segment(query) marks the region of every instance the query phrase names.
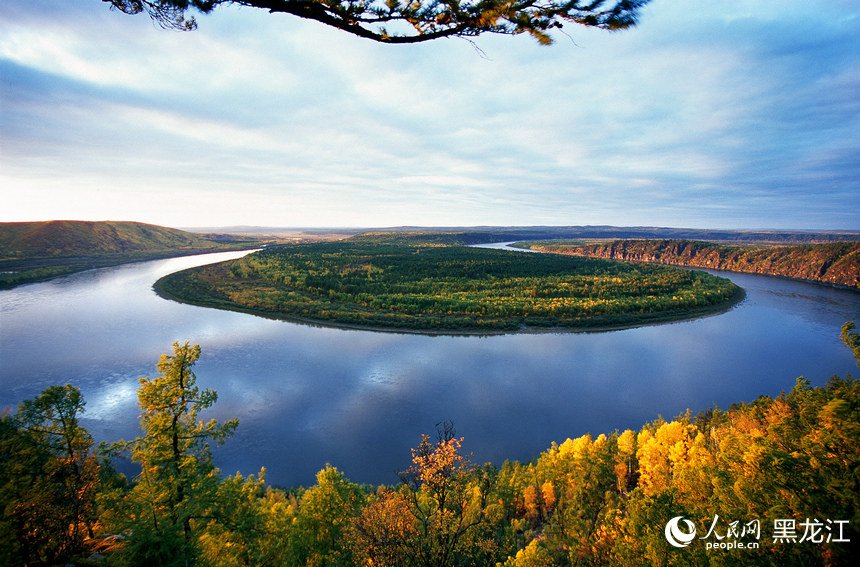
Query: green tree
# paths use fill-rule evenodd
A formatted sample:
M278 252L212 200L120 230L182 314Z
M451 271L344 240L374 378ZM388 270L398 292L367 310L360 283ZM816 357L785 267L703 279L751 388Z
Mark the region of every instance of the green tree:
M349 530L352 522L360 513L365 503L365 497L358 485L349 482L339 470L327 464L324 469L317 474L317 484L306 491L302 497L290 536L292 564L307 567L329 567L353 565L352 553L345 536Z
M858 366L860 366L860 333L855 332L856 328L854 321L850 321L845 323L841 329L841 334L840 336L846 347L852 350Z
M549 0L545 2L501 0L410 0L113 0L102 0L128 14L147 13L163 27L184 30L196 29L196 20L186 14L191 9L207 14L222 4L234 4L264 9L274 13L284 13L320 22L360 37L386 43L416 43L444 37L473 37L485 33L513 35L527 32L543 44L551 43L550 30L571 23L611 30L628 29L637 23L639 10L651 0Z
M162 355L157 367L161 375L154 379L141 378L138 393L141 425L144 435L130 442L120 441L109 448L112 453L129 453L132 460L141 466L141 473L136 477L134 488L125 497L114 521L123 529L130 529L132 534L117 554L126 564L139 565L183 566L195 564L200 554L199 541L200 528L208 521L220 482L220 473L214 466L209 442L222 443L234 432L239 422L235 419L222 423L212 420L207 423L199 420L200 412L216 403L217 393L211 390L200 391L196 386L196 377L190 369L200 356L200 346L173 343L173 356Z
M515 557L510 557L502 564L497 564L501 567L553 567L556 565L555 561L538 540L533 540L523 549L518 551Z
M285 492L265 486L265 469L261 469L257 478L252 475L244 477L238 473L221 481L209 515L211 519L199 539L205 561L212 567L232 567L243 566L254 567L283 566L288 564L290 548L289 537L295 517L294 511Z
M96 520L95 498L98 485L99 465L91 451L93 441L88 431L79 425L78 417L84 410L85 402L79 390L71 385L49 387L34 399L22 401L14 415L4 415L0 421L0 533L0 564L29 563L33 561L55 562L63 557L70 558L83 554L85 537L93 535L93 526Z

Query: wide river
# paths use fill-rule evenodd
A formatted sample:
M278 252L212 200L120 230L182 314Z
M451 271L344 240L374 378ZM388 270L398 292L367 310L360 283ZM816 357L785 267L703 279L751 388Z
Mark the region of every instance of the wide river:
M72 383L81 389L87 402L84 422L98 442L138 436L136 387L140 376L156 376L155 363L174 341L200 343L203 353L195 368L199 387L217 390L220 398L206 418L241 420L236 435L216 451L216 463L224 474L257 472L265 465L270 483L286 486L314 484L314 474L330 462L354 482L395 484L395 471L406 469L422 433L434 434L437 422L452 420L474 462L502 464L505 459L528 461L565 438L640 427L647 422L738 402L791 389L800 375L820 387L832 374L860 373L852 356L839 339L840 326L850 319L860 323L860 293L769 277L723 273L747 291L747 299L726 313L697 320L609 332L512 334L493 336L432 336L337 329L276 320L176 303L158 297L150 287L160 276L185 268L235 257L242 253L224 253L147 262L91 271L0 292L0 408L10 407L54 384Z

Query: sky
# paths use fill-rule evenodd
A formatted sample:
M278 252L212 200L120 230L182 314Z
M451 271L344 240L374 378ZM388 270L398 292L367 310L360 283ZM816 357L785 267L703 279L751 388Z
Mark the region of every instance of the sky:
M612 33L569 24L549 47L525 35L436 40L419 45L383 45L296 17L229 5L197 17L199 28L189 33L161 29L145 15L126 16L99 0L3 0L0 4L0 222L61 219L138 221L174 227L266 226L289 227L354 227L520 225L596 225L747 229L859 230L860 222L860 3L855 0L655 0L642 11L638 28Z

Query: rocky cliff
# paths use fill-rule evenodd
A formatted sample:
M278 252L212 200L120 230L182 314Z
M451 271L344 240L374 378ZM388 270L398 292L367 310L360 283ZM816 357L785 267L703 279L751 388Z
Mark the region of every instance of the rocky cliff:
M659 263L690 267L706 268L781 276L860 289L860 242L850 242L774 247L761 247L723 246L704 242L683 240L620 240L609 243L579 246L567 245L544 245L534 248L557 253L621 260Z

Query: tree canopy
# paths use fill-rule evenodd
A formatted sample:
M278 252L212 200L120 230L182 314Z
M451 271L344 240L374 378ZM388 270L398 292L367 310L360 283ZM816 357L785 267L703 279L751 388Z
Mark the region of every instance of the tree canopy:
M361 37L385 43L416 43L444 37L473 37L485 33L514 35L527 32L543 44L553 43L548 31L569 22L609 30L620 30L636 26L640 9L651 0L356 0L103 0L126 14L148 13L161 27L180 30L194 30L197 25L191 12L208 13L224 3L253 7L314 20Z
M220 424L214 419L205 424L198 415L217 401L217 392L208 389L201 392L196 386L196 377L191 368L200 356L200 346L174 342L172 356L162 355L157 367L161 374L156 378L141 377L138 393L141 427L145 435L129 442L121 441L107 447L112 454L129 453L133 461L141 465L141 472L135 480L135 488L124 498L125 508L118 504L110 506L115 510L123 510L114 520L123 531L129 531L134 535L120 553L120 564L138 565L142 564L175 567L188 565L200 554L198 538L200 527L210 519L209 509L217 495L220 474L214 466L209 442L220 444L233 434L238 424L236 418Z

